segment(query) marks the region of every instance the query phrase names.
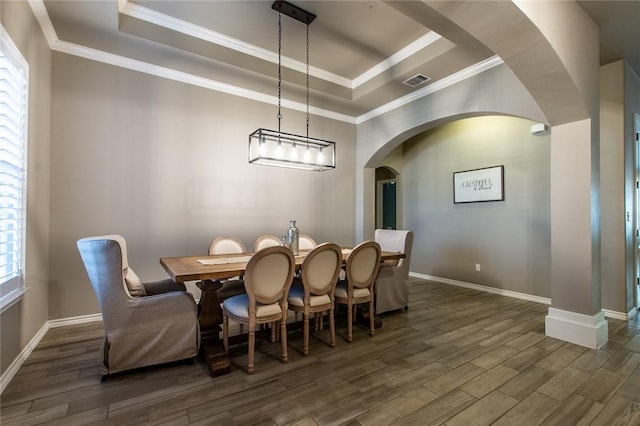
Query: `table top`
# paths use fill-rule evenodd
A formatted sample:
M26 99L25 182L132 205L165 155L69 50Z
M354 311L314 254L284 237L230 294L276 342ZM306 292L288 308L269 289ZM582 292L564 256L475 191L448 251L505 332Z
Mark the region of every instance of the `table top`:
M166 257L160 258L160 263L173 280L177 282L181 282L199 280L211 280L226 279L244 274L247 263L253 253L240 253L238 254L209 255L178 257ZM396 252L382 251L381 256L381 260L397 260L405 257L404 253ZM300 266L309 250L300 250L300 254L295 256L296 266ZM351 249L343 248L343 261L345 261Z

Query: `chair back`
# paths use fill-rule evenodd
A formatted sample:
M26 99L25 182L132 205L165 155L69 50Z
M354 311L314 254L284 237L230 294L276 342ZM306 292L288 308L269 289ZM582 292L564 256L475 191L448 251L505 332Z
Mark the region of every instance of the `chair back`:
M406 230L398 230L376 229L374 235L374 240L380 244L381 250L385 251L402 252L406 256L398 261L397 266L406 268L408 272L411 256L414 235L412 231Z
M280 246L280 240L277 236L266 234L257 238L254 244L254 252L258 253L257 252L267 247Z
M342 260L342 254L341 249L336 243L323 243L312 250L305 258L302 265L302 281L305 288L305 293L309 293L315 295L321 295L333 292L341 270Z
M309 235L301 234L299 237L299 249L302 250L310 250L316 248L319 244L311 237Z
M246 291L249 298L249 305L255 309L256 302L263 304L271 304L277 301L286 302L286 298L293 279L295 266L295 260L292 251L286 247L278 246L272 246L261 250L255 253L248 262L245 272L244 281Z
M246 252L246 248L241 240L237 238L228 236L221 236L214 239L211 244L209 248L209 255L223 254L244 253Z
M346 267L347 280L349 285L355 288L371 288L377 275L380 263L381 255L381 249L379 244L373 241L365 241L356 246L351 252L347 258Z
M77 241L77 246L91 284L98 299L106 329L110 328L112 319L110 313L119 314L120 308L129 298L125 289L125 278L128 268L126 243L123 237L119 235L107 235L84 238Z

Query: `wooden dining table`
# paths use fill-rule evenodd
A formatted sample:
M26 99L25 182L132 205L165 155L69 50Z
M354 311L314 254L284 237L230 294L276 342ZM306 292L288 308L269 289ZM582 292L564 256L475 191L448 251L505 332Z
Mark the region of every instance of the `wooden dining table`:
M201 295L198 305L198 319L200 327L201 337L200 353L207 365L212 376L218 376L230 372L230 361L222 345L220 337L221 325L223 321L221 308L217 293L224 285L223 280L244 275L247 264L253 253L241 253L237 254L204 255L196 256L170 257L160 257L160 264L175 282L198 281L197 285L201 291ZM381 261L397 260L405 257L404 253L397 252L381 251ZM301 266L306 256L311 250L301 250L295 257L296 269ZM350 248L342 248L343 262L345 262L351 250Z

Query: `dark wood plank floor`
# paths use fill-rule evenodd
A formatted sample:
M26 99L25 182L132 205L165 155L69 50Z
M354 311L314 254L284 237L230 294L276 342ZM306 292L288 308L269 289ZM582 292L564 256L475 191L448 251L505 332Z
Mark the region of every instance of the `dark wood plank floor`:
M195 425L280 424L313 425L339 424L354 425L416 424L477 425L640 425L640 322L609 320L609 343L600 350L590 350L544 336L545 305L419 280L412 280L410 310L383 316L384 325L371 339L363 328L355 327L353 344L345 343L346 322L339 322L337 347L329 349L327 329L312 336L309 357L302 357L302 332L289 332L289 364L279 362L279 345L263 341L257 346L255 375L246 375L246 344L231 348L233 373L212 379L202 363L168 365L117 375L102 384L96 359L102 336L101 323L95 323L51 329L0 397L2 426L41 424L64 425Z

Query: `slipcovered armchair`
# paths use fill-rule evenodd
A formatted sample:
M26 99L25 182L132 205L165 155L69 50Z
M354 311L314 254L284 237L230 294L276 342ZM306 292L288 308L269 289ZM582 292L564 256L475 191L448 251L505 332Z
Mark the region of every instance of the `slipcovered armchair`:
M374 240L379 243L383 251L403 252L406 257L395 261L387 261L382 263L379 269L375 284L376 298L376 314L404 308L408 308L409 296L409 289L408 284L411 255L413 240L413 232L406 230L397 230L375 229Z
M192 358L197 355L200 337L196 304L192 295L187 292L184 285L176 283L169 279L151 283L143 283L128 265L126 243L123 237L116 235L108 235L81 239L77 241L77 246L92 286L98 299L102 313L105 335L99 355L101 371L103 378L107 375L127 370Z

